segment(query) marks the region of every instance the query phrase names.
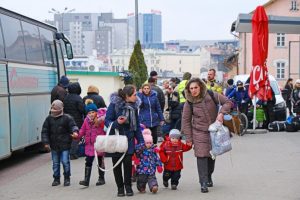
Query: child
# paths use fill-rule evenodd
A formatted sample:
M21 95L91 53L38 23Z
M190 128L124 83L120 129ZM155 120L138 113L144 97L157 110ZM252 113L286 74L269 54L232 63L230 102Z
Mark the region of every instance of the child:
M141 193L145 193L146 185L148 183L149 188L152 193L156 193L158 190L158 185L157 180L155 175L156 169L157 167L158 172L162 174L162 164L158 157L156 149L153 143L153 138L152 138L150 129L144 129L142 133L145 143L138 144L136 147L136 155L139 160L140 160L140 164L137 167L137 188Z
M181 171L183 168L183 152L189 151L192 147L191 145L188 145L181 142L180 137L181 136L180 131L176 129L172 129L169 134L169 139L167 136L165 141L161 144L159 152L160 158L161 160L164 164L163 181L163 185L168 188L168 182L170 178L171 180L171 188L172 190L176 190L179 183L179 180L181 176Z
M84 180L79 182L80 185L87 186L88 188L90 179L93 161L95 156L94 145L97 136L100 135L105 135L104 128L104 122L106 111L105 107L98 110L96 106L91 99L87 99L85 103L86 103L85 112L86 110L87 115L81 128L79 132L79 136L78 139L84 136L85 138L85 153L86 157L85 168L85 175ZM103 185L105 184L104 173L104 172L99 169L98 168L99 177L96 186ZM100 152L97 153L98 157L99 165L103 167L103 159L104 153Z
M64 186L70 186L70 174L71 176L70 167L70 150L72 141L72 137L73 138L77 137L78 128L75 123L75 122L71 116L63 113L63 102L59 100L54 100L51 106L50 114L45 120L43 124L41 135L42 135L42 141L45 145L45 149L50 150L51 147L51 153L53 165L53 176L54 180L52 186L60 185L60 162L62 162L64 171Z

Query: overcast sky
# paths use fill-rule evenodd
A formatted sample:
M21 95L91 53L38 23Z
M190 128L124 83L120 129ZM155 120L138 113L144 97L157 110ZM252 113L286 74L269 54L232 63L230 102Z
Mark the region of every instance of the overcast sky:
M139 0L139 12L144 13L150 13L152 9L155 10L160 10L162 14L162 41L179 39L196 40L234 39L230 32L231 23L237 18L239 13L248 13L255 9L258 5L262 5L269 0ZM53 15L47 12L53 8L62 12L66 6L70 9L75 9L75 12L90 12L94 13L107 12L113 12L115 18L126 18L128 13L134 12L134 4L135 0L1 0L0 3L1 7L12 10L32 18L40 20L50 19L53 20Z

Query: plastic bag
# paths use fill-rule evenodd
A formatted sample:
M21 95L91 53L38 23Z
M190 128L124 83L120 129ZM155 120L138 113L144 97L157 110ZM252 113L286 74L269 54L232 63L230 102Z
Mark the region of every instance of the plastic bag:
M231 150L232 148L230 138L230 133L227 127L223 126L219 121L217 121L210 125L208 131L209 129L210 135L212 148L210 152L213 160L214 158L215 160L216 156L221 155Z

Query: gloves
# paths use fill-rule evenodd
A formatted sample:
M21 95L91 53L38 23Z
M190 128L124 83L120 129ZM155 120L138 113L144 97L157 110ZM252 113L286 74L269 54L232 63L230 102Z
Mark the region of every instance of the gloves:
M135 166L136 165L140 165L140 160L136 158L134 161Z
M155 147L154 150L155 153L158 153L159 152L159 148L157 147Z
M157 169L158 173L162 173L163 171L163 167L161 166L157 166Z

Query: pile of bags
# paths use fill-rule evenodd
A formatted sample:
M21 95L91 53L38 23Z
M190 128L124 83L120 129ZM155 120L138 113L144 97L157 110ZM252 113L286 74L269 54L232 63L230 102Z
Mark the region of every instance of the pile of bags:
M296 117L289 116L286 121L276 121L269 123L268 128L269 131L276 132L282 131L293 132L298 132L296 131L300 130L300 116L296 116Z

